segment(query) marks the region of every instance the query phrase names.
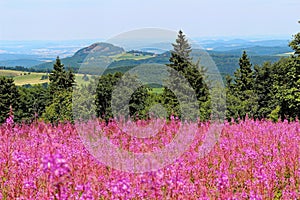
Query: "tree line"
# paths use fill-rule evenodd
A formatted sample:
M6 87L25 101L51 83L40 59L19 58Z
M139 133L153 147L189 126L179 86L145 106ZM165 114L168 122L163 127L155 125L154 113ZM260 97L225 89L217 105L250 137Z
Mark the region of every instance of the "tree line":
M116 94L118 98L112 99L112 94L116 85L124 78L124 74L120 72L105 74L98 78L92 78L87 85L79 86L75 84L75 76L73 71L66 69L58 57L49 76L50 86L36 85L29 87L17 87L12 78L0 77L0 123L4 122L10 112L10 107L13 108L15 120L29 122L40 119L54 123L58 122L69 121L80 118L84 119L95 113L95 117L101 118L107 121L113 117L112 102L122 105L122 95ZM300 32L293 37L289 45L294 52L290 57L283 58L274 63L267 62L262 65L252 65L246 51L239 60L239 67L232 76L226 76L226 120L246 119L246 116L257 119L270 119L274 121L286 119L293 120L300 116ZM131 95L128 107L131 118L136 119L146 119L151 117L151 108L156 104L162 105L166 111L165 117L176 116L180 118L191 118L198 117L202 120L209 120L212 113L210 83L205 80L205 68L193 62L190 55L191 47L183 32L179 31L178 36L173 46L173 50L169 59L168 70L171 78L168 82L168 87L164 87L161 93L155 93L150 85L142 85L134 91L127 90ZM186 100L190 89L195 93L196 104L192 105ZM178 77L178 73L188 81L190 87L182 86L182 81ZM132 88L124 82L124 88ZM76 108L72 108L75 103L71 101L76 101ZM128 76L130 80L136 77ZM181 110L187 110L188 115ZM77 92L72 91L75 87ZM187 108L197 108L196 110Z

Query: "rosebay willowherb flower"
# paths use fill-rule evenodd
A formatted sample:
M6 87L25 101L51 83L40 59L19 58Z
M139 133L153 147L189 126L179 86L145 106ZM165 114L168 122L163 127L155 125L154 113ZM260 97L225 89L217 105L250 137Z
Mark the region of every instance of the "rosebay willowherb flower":
M197 123L191 124L192 130L196 133L196 137L188 150L173 163L153 172L137 173L129 173L113 169L95 159L87 150L75 130L75 125L69 124L59 124L55 126L41 122L34 124L27 124L17 125L8 133L6 124L0 125L0 199L119 199L277 199L296 199L300 196L299 189L300 178L299 174L300 164L299 154L300 126L299 122L274 122L253 120L248 120L237 123L224 123L224 127L219 141L207 156L199 158L199 150L211 123ZM95 130L90 125L90 136L101 134L114 139L114 145L136 152L152 151L168 144L178 128L178 124L175 120L165 124L154 138L135 138L123 133L114 122L101 124L101 128ZM145 122L139 122L139 126L143 126ZM128 124L128 130L132 128L132 124ZM96 140L94 148L98 148Z
M46 154L41 160L41 167L44 172L49 174L51 178L62 178L67 175L70 171L69 165L68 164L61 154Z

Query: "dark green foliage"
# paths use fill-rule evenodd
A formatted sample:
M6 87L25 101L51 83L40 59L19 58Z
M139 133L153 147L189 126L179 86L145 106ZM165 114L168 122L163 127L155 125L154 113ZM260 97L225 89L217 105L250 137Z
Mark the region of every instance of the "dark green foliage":
M46 107L49 103L49 92L47 88L45 88L41 85L36 85L27 88L25 87L20 87L18 88L18 92L20 96L18 103L18 108L19 108L15 113L15 117L21 121L25 121L29 122L36 118L41 117L44 112Z
M59 92L54 96L50 105L46 107L45 111L42 116L43 119L52 123L64 122L66 121L73 122L72 102L72 92L70 91L66 91L64 92Z
M90 85L84 85L80 87L77 87L73 92L73 112L74 120L88 120L96 117L96 107L95 103L96 89L96 79L94 78L90 81Z
M232 117L236 119L239 117L244 118L247 113L251 117L262 119L265 118L269 118L276 122L279 118L284 119L293 120L300 116L300 56L299 52L300 40L300 32L294 36L293 42L292 40L289 45L295 52L291 57L284 58L273 64L269 63L265 63L261 66L254 66L255 70L253 74L249 60L244 52L240 62L240 68L234 74L234 80L228 76L227 80L227 116L228 118Z
M129 115L134 119L145 119L147 115L146 111L145 110L147 107L147 101L150 95L149 94L149 90L151 89L145 86L142 86L135 90L131 96L129 103Z
M114 74L110 74L101 76L97 85L96 94L96 102L95 100L97 117L108 119L112 117L111 102L112 94L114 87L121 78L122 77L122 73L118 72Z
M300 67L299 56L292 56L291 58L285 59L278 63L274 64L274 89L276 93L275 96L277 100L280 107L279 114L281 118L295 119L295 118L300 116L300 73L299 71Z
M18 95L16 84L15 86L14 81L12 78L0 77L0 123L3 123L8 116L9 114L10 108L11 106L13 110L17 110L18 106L17 107L17 103L19 99L19 93Z
M255 71L254 75L255 77L254 88L256 92L257 98L258 107L257 112L254 117L256 117L260 119L264 118L268 118L271 114L273 110L275 110L277 106L277 102L275 98L274 84L274 76L272 66L273 66L271 63L267 62L260 67L261 66L256 66L254 67ZM273 115L275 114L273 111Z
M143 118L145 113L146 103L148 96L149 92L149 88L141 85L137 89L134 85L135 81L135 77L128 75L124 75L118 72L114 74L109 74L101 76L97 85L96 94L96 113L98 117L108 120L113 117L120 117L120 116L113 116L113 110L117 111L117 115L118 113L122 117L126 117L127 112L129 108L129 116L135 119L136 117ZM125 97L129 94L130 98ZM112 103L116 107L112 107Z
M173 115L183 117L182 114L183 109L189 110L189 116L184 116L193 119L198 116L200 111L200 118L203 120L209 118L210 111L208 86L204 81L204 69L199 70L198 64L192 63L192 59L190 56L191 51L191 47L182 32L183 31L179 31L178 37L175 44L173 44L174 49L175 50L171 52L170 63L166 65L171 68L169 71L170 77L167 83L168 87L164 87L164 91L162 96L164 100L164 105L167 109L169 115ZM195 98L198 105L192 105L193 103L188 101ZM187 82L183 81L186 80Z
M278 65L274 65L274 68L276 76L274 77L275 85L276 95L275 95L279 102L280 109L279 113L282 119L287 118L291 120L295 119L296 117L300 117L300 33L297 33L289 44L290 47L294 50L294 54L290 58L283 61L281 61L285 63L278 63Z
M75 77L74 73L70 70L66 71L58 56L57 56L56 62L53 67L53 69L49 76L50 83L49 87L50 95L50 104L46 108L43 114L43 118L47 121L54 122L64 121L68 120L69 121L73 121L72 104L72 90L75 83Z
M242 56L239 61L239 65L240 67L235 74L236 79L235 80L238 91L239 90L242 92L248 90L252 90L253 88L254 80L252 68L252 64L251 64L249 59L245 51L244 51Z
M145 105L145 109L143 110L142 115L145 119L158 118L167 118L167 115L166 108L164 108L163 103L164 103L163 101L162 94L153 92L153 90L149 90L148 98L146 100ZM162 86L160 85L158 86L160 87ZM150 88L152 87L150 86L149 86ZM159 85L155 85L157 86Z
M294 51L295 56L300 56L300 33L298 33L294 36L293 40L289 43L289 45Z
M57 57L56 62L53 66L53 69L49 76L50 84L50 94L52 95L57 92L67 90L71 90L75 82L75 77L74 73L70 70L66 71L63 64L61 62L59 58L60 57Z
M189 61L191 60L190 56L191 50L192 52L191 47L182 31L180 30L175 44L172 44L174 49L174 52L172 53L175 53L180 57L185 60ZM172 56L170 59L170 63L171 62L175 61L174 63L176 66L176 63L175 58L174 61Z
M227 83L227 118L229 119L232 117L236 119L239 117L243 119L245 118L247 114L251 117L254 117L256 112L258 108L257 101L257 96L254 89L254 75L251 67L252 65L245 51L244 51L242 56L239 61L240 68L235 71L234 75L234 79L228 78L226 79Z

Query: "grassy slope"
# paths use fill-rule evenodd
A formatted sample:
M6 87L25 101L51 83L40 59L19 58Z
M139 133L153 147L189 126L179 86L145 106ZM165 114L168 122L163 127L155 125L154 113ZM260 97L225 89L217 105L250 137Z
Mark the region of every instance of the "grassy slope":
M5 76L14 78L16 86L20 86L28 84L34 85L35 84L41 84L47 82L49 82L49 80L41 80L42 75L46 75L46 73L37 73L31 72L29 75L28 72L19 71L11 70L0 70L0 76ZM89 82L90 81L85 81L81 78L85 75L81 74L74 74L76 75L75 79L77 84L80 85L88 84ZM151 93L162 94L163 92L163 88L152 88L152 89ZM86 75L90 78L88 79L91 79L91 75Z
M46 73L39 73L31 72L30 74L27 72L11 70L0 70L0 76L3 76L10 77L14 78L15 82L16 85L19 86L27 84L32 84L30 85L39 84L45 83L50 81L48 80L41 80L42 75L46 75ZM83 84L86 82L82 79L83 75L84 74L76 74L76 83L79 85ZM88 77L90 78L89 74Z
M130 53L122 53L124 54L119 54L111 57L112 59L116 61L125 60L140 60L147 59L152 57L154 56L148 55L139 55L135 56L134 54Z
M21 71L7 70L0 70L0 76L2 76L13 77L15 81L15 84L19 86L21 85L30 84L41 84L47 82L49 81L47 80L41 80L41 77L44 75L46 75L46 73L41 73L29 72L31 73Z
M163 88L152 88L152 92L149 93L151 93L162 94L163 92Z
M75 74L75 81L77 85L82 85L86 84L86 86L89 82L90 81L85 81L82 79L84 75L82 74ZM91 79L91 75L87 75L89 79Z

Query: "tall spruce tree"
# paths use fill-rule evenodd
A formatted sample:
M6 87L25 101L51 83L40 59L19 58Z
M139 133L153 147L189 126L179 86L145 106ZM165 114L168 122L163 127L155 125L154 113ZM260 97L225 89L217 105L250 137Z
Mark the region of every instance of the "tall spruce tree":
M9 115L10 107L12 107L14 111L15 110L17 109L17 104L19 96L16 85L15 86L14 81L12 78L0 77L0 123L4 122L5 120Z
M252 70L252 65L250 61L246 52L244 51L239 61L239 68L235 71L234 75L233 84L231 79L227 79L227 116L228 118L232 117L236 118L240 117L240 118L244 119L247 114L251 117L254 117L257 112L258 107L257 102L257 96L254 90L254 74Z
M199 68L199 63L193 63L190 54L192 50L191 47L181 29L178 34L178 37L173 45L174 49L171 53L170 63L166 65L172 69L168 71L170 75L170 80L168 83L171 88L165 87L164 91L162 96L164 101L164 105L167 109L169 115L173 115L177 116L182 117L182 108L187 107L191 107L182 102L180 106L179 97L184 100L188 99L190 97L184 97L184 95L188 94L195 94L195 97L200 108L200 110L191 110L190 116L185 116L185 118L194 118L200 114L200 118L203 120L209 118L210 109L209 102L209 93L207 84L204 81L204 70ZM186 86L188 85L179 76L183 77L187 81L190 86ZM177 93L177 96L173 93Z
M181 30L180 30L178 34L178 36L176 40L176 43L172 44L173 48L174 48L174 52L172 53L177 53L175 54L181 57L181 58L186 60L189 61L191 60L190 54L192 50L190 45L185 37L185 36ZM172 56L171 59L169 60L172 60Z
M47 121L53 122L64 121L73 121L72 104L72 89L75 83L75 77L74 73L70 69L66 71L58 56L54 65L53 69L49 76L50 84L49 88L50 90L50 104L45 108L45 112L43 114L43 118Z
M254 116L260 119L267 118L271 115L272 112L276 110L276 108L278 105L277 101L275 98L275 92L273 87L274 81L273 83L274 79L273 74L274 76L273 66L270 62L266 62L261 66L256 65L254 68L254 72L255 82L254 86L255 94L257 95L257 99L258 107L257 112Z
M69 69L67 72L64 67L64 66L61 62L61 61L58 56L53 66L53 69L49 76L50 84L50 91L51 95L52 95L57 92L64 90L71 90L73 86L75 83L75 76L73 72Z
M283 82L279 79L277 86L278 92L277 96L280 102L280 112L281 118L295 119L295 118L300 116L300 33L296 33L298 34L294 35L293 39L289 44L290 47L294 50L294 54L290 57L287 63L284 67L284 75L287 79L287 81Z
M253 89L254 79L252 68L252 64L251 64L247 54L246 51L244 51L241 58L239 60L239 67L240 65L239 71L235 74L236 76L236 83L237 89L241 90L242 92L244 91L251 90Z

